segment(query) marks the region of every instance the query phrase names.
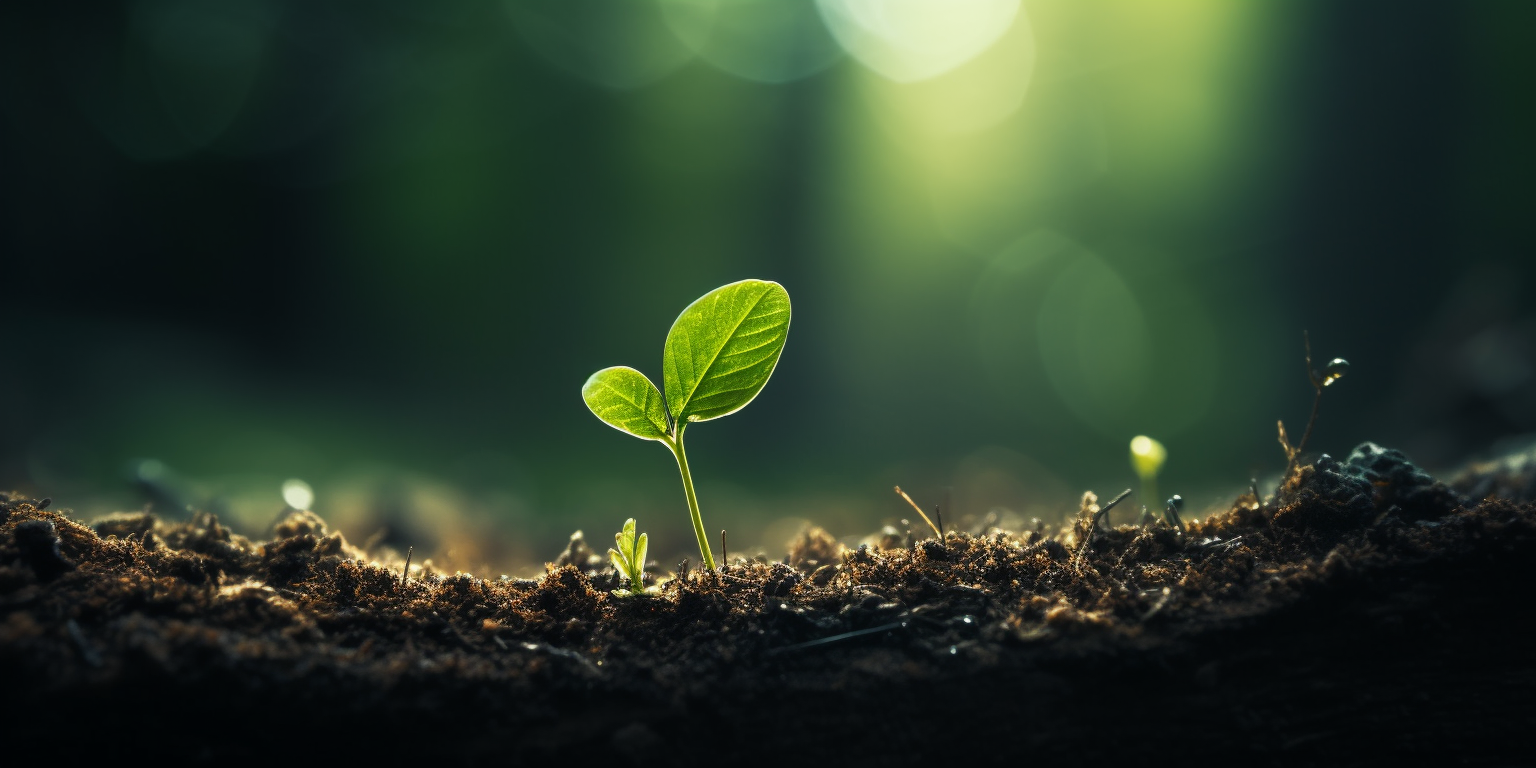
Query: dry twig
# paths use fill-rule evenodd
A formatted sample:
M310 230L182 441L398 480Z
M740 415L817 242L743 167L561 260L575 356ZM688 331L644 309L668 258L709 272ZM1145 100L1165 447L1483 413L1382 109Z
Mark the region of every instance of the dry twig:
M923 511L899 486L895 486L895 493L899 495L912 506L935 533L938 538L942 541L943 535L941 530Z

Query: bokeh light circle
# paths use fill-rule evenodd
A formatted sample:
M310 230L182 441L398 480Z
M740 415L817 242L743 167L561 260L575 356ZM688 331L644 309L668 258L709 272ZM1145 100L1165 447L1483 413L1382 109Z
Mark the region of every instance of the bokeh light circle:
M1145 315L1138 299L1118 270L1096 253L1060 232L1044 229L1029 234L996 254L980 275L971 301L978 353L1001 402L1011 403L1027 419L1045 426L1085 425L1106 436L1118 436L1139 418L1152 369L1153 347Z
M843 56L843 50L833 38L823 22L814 0L661 0L662 16L677 38L702 59L724 72L755 82L782 83L797 80L824 70Z
M983 52L1007 32L1020 8L1020 0L969 0L959 3L935 2L931 0L818 0L817 4L830 31L845 50L868 68L895 82L910 83L932 78L956 68Z
M1055 277L1040 306L1036 327L1042 364L1061 401L1083 422L1110 436L1118 435L1135 422L1152 370L1152 346L1145 315L1137 298L1118 271L1094 252L1080 246L1070 251L1070 260Z
M618 90L629 90L649 85L674 72L693 58L693 53L676 38L663 20L660 8L654 0L506 0L504 8L523 40L540 56L557 67L581 79Z
M282 497L288 506L297 510L309 510L314 501L314 494L310 485L301 479L291 477L283 482L281 488Z
M193 0L138 0L127 8L126 39L111 49L84 50L87 39L60 40L57 65L66 86L95 127L126 156L148 163L186 155L205 149L220 139L243 114L266 64L278 13L268 0L233 0L223 3L206 3Z
M997 126L1019 111L1024 102L1034 76L1036 45L1033 29L1026 15L1021 9L1007 31L982 53L939 75L916 82L895 82L879 77L871 77L865 87L879 111L889 114L888 120L901 129L934 136L967 136Z

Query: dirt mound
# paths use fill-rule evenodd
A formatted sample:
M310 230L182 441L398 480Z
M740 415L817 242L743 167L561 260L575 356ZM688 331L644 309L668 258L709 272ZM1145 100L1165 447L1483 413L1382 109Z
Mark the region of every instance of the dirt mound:
M1324 456L1296 470L1273 500L1239 497L1225 513L1183 526L1096 528L1090 495L1076 523L1055 531L951 533L942 540L882 539L890 548L839 549L829 537L808 532L786 562L745 561L664 581L653 597L614 597L615 576L575 545L538 580L491 580L430 572L408 579L373 564L312 513L295 513L264 543L234 535L209 514L176 525L144 515L115 516L89 527L25 498L0 501L0 721L26 744L108 755L123 740L155 739L157 759L175 763L428 758L439 764L543 760L652 759L929 763L947 755L984 762L1061 757L1169 762L1376 763L1404 756L1488 760L1518 755L1511 734L1536 720L1536 667L1511 622L1534 603L1519 583L1536 553L1536 505L1512 498L1459 496L1480 480L1441 485L1397 453L1366 444L1342 463ZM1488 488L1519 485L1502 474Z

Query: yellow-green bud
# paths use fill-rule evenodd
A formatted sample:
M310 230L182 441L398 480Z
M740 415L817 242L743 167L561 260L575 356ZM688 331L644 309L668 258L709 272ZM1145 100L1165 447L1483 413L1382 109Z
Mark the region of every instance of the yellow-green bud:
M1137 474L1144 479L1154 478L1159 472L1167 457L1167 452L1163 445L1155 439L1142 435L1132 439L1130 443L1130 451L1131 463Z

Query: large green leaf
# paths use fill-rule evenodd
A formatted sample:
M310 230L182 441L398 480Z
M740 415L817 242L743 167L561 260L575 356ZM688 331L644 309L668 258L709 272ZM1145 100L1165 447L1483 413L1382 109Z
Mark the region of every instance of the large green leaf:
M782 352L790 321L790 302L786 290L775 282L745 279L711 291L686 307L674 323L665 341L663 374L667 403L678 422L704 421L727 415L747 405L769 380Z
M618 366L603 369L590 376L582 388L583 399L596 416L611 426L644 439L655 440L667 440L668 420L661 393L643 374L629 367Z

